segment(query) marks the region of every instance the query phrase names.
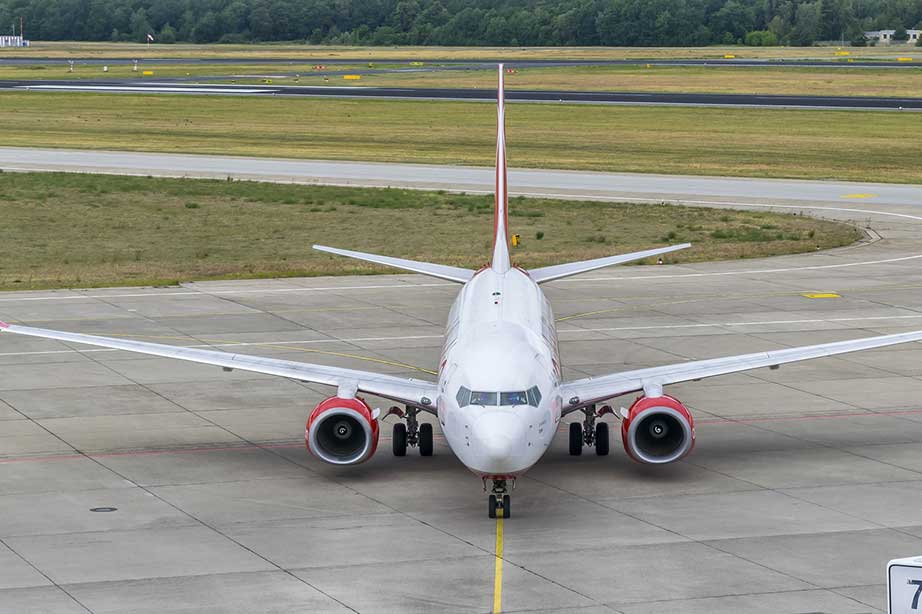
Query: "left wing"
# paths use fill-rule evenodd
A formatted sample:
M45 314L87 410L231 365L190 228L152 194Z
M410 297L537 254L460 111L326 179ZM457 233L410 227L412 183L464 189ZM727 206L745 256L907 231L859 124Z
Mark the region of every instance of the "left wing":
M357 370L218 351L183 347L90 335L8 324L0 321L0 332L17 334L102 347L194 362L204 364L283 377L307 382L334 386L349 394L360 391L379 396L432 411L437 393L436 383Z
M788 363L922 340L922 331L909 332L822 344L695 361L635 370L592 378L577 380L561 385L561 393L564 397L566 412L624 394L644 390L648 396L658 396L663 386L688 381Z

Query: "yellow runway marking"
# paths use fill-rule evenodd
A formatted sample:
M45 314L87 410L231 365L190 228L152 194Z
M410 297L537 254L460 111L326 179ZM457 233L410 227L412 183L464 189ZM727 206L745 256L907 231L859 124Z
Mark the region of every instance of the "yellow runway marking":
M868 193L855 193L851 194L846 194L841 196L841 198L846 199L863 199L872 198L877 196L876 194Z
M500 614L502 611L502 578L503 556L503 518L497 518L496 525L496 534L494 583L493 614Z
M841 298L840 294L830 292L828 293L805 293L801 296L812 299L820 299Z

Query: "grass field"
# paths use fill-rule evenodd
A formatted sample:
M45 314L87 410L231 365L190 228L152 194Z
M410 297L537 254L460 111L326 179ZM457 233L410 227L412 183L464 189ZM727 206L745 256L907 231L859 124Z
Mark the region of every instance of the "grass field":
M581 66L553 68L521 68L506 77L506 89L536 89L636 92L674 92L846 96L891 96L922 97L922 66L896 70L889 68L804 68L785 66L747 67L724 67L635 65ZM371 74L362 76L361 85L374 86L495 89L496 75L494 70L455 71ZM305 84L342 85L341 77L324 82L316 76L309 76L300 80ZM274 83L283 84L291 80L281 79Z
M334 59L378 60L385 59L427 60L436 59L609 59L722 58L728 54L741 58L787 59L844 59L836 55L837 47L759 47L725 46L674 48L630 47L561 47L557 48L487 47L366 47L322 46L297 44L221 45L198 45L186 44L146 46L142 44L124 43L54 42L34 41L30 48L1 50L0 56L78 58L229 58L302 58L311 60ZM901 56L914 56L922 59L920 48L905 45L847 48L853 59L891 59Z
M0 97L0 132L5 146L57 147L446 164L492 166L495 134L495 105L488 103L399 100L318 99L65 93L1 92ZM922 183L922 167L918 163L919 144L922 140L922 121L917 113L772 109L631 107L594 105L516 104L507 109L509 159L512 167L550 168L688 174L778 177L912 183Z
M476 268L488 259L493 212L492 197L386 189L360 189L218 181L157 179L90 175L1 173L0 178L0 289L18 289L165 284L192 280L344 274L393 271L312 251L310 245L317 243ZM512 199L510 229L523 237L523 245L514 250L515 261L527 267L595 257L691 240L695 247L668 257L669 262L754 257L807 251L849 244L860 238L860 232L850 225L799 216L661 205L615 204L528 199Z

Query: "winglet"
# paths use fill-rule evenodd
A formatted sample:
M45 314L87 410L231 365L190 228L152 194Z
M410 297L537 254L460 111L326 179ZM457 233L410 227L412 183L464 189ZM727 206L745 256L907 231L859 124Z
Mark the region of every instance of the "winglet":
M494 239L491 267L496 273L504 273L510 270L511 266L508 239L508 201L504 109L504 64L498 64L497 117L497 130L495 184Z
M0 322L0 329L4 329L9 328L10 325L8 323L1 321Z

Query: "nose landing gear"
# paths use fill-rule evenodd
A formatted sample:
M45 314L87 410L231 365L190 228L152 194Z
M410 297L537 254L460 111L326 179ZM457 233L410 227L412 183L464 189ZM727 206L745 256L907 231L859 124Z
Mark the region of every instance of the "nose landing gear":
M609 438L608 423L595 421L608 413L614 413L610 406L604 406L597 410L594 404L581 409L584 414L584 419L582 423L569 423L569 454L575 456L580 456L584 446L595 447L596 454L600 456L609 455Z
M418 447L421 456L432 456L434 452L433 429L432 425L428 423L419 423L417 417L420 409L407 405L405 411L393 405L384 417L394 415L406 422L398 422L394 424L392 438L393 452L395 456L406 456L407 447Z
M492 485L491 493L488 500L488 514L489 518L511 518L511 507L510 496L507 490L507 479L491 479ZM484 478L484 490L486 490L486 482L487 478Z

